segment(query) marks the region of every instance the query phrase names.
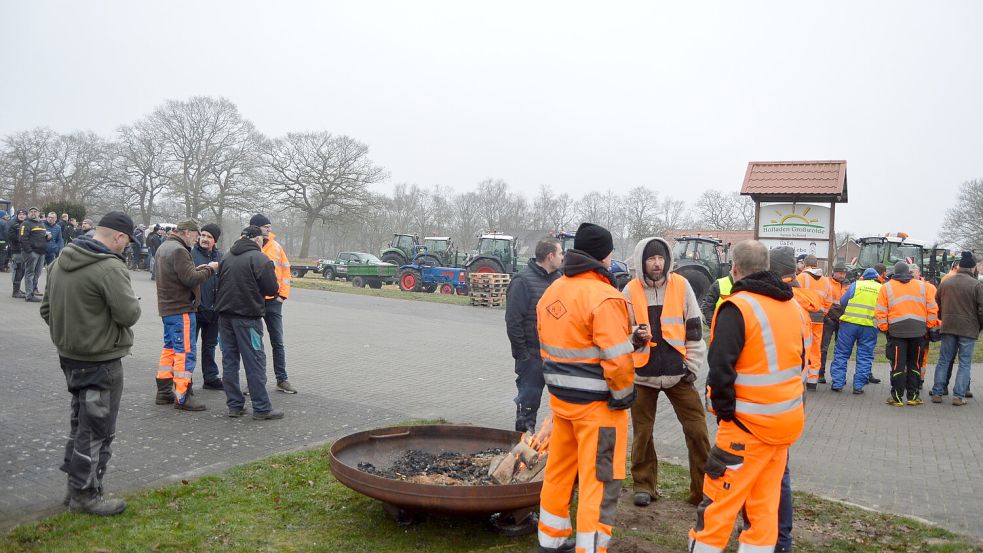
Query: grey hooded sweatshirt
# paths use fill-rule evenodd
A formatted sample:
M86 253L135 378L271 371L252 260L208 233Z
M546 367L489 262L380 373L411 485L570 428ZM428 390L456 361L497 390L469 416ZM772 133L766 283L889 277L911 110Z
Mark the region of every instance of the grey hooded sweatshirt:
M702 335L703 326L700 306L688 281L684 281L686 285L684 315L686 322L685 358L681 359L676 350L663 341L659 344L666 350L672 349L660 358L653 349L647 367L636 368L635 384L662 389L672 388L685 378L689 382L695 381L697 373L705 363L707 347ZM649 237L638 242L632 255L632 261L635 268L635 279L640 280L645 291L650 322L655 341L662 340L656 333L659 327L657 314L661 314L667 283L665 279L657 286L644 276L644 261L642 257L646 247L653 239L662 242L668 254L665 264L666 270L672 267L672 250L664 239L657 237ZM631 306L629 313L632 326L636 325L634 313L635 306ZM622 294L631 302L629 288L626 286ZM660 366L664 364L674 364L680 360L684 366Z

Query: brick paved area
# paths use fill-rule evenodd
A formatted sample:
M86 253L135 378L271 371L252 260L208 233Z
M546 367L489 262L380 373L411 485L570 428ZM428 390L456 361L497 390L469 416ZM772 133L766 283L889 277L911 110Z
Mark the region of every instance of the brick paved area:
M152 283L143 272L133 274L135 289L143 298L144 315L136 328L137 346L124 363L126 381L113 457L106 479L108 491L119 492L215 471L236 464L329 441L355 431L414 418L438 418L510 429L514 417L512 366L503 325L504 311L294 289L285 309L288 368L291 381L301 392L294 396L272 392L273 403L287 413L281 422L225 418L224 393L213 391L198 392L210 409L202 413L186 413L153 404L154 375L161 331ZM887 386L880 383L861 396L834 394L827 387L808 397L808 422L804 438L793 448L792 474L795 488L888 511L921 517L961 532L983 537L983 447L979 431L983 410L977 400L959 409L946 404L899 409L886 406ZM65 478L57 469L68 425L68 394L44 325L37 313L37 305L2 297L0 301L6 331L0 339L0 402L0 528L59 509ZM656 445L662 458L684 464L686 456L679 425L665 401L656 424ZM879 365L874 372L885 379L887 367Z

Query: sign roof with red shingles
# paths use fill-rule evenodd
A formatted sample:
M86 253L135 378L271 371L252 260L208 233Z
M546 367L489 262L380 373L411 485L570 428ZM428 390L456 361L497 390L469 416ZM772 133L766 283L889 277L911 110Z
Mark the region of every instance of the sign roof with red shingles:
M847 173L845 160L830 160L826 161L749 161L741 191L741 195L749 195L757 201L796 200L828 201L841 203L847 201Z

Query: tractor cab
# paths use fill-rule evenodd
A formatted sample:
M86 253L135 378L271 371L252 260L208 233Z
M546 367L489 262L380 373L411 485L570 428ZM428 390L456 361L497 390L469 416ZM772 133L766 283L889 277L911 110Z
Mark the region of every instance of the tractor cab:
M514 236L493 232L486 234L480 235L476 249L470 257L466 264L468 272L487 273L506 273L513 274L518 271L518 242Z
M450 237L425 237L422 244L413 259L413 263L422 266L459 267L458 252Z
M383 262L391 263L397 266L401 266L407 264L411 260L421 251L422 247L420 244L418 235L396 233L391 240L390 244L380 252L380 256Z
M906 233L893 233L882 236L863 237L857 240L860 250L858 257L854 259L849 268L851 279L858 279L865 269L873 267L876 263L883 263L889 270L899 261L916 264L921 268L925 269L925 245L918 241L910 239Z
M684 236L677 239L672 251L673 263L672 271L684 276L689 282L697 298L701 299L713 281L730 273L730 264L726 259L729 247L717 238L698 236Z

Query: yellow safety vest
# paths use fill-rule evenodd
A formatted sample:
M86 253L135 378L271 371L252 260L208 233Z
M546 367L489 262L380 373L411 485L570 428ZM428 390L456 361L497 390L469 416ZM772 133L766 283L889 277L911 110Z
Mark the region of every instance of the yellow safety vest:
M731 294L733 283L730 276L726 276L717 280L719 287L719 296L715 306L715 310L720 308L719 307Z
M874 280L863 280L857 282L853 296L849 301L843 315L840 318L841 321L863 326L875 326L875 311L878 295L882 284Z

